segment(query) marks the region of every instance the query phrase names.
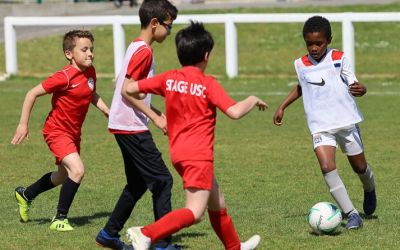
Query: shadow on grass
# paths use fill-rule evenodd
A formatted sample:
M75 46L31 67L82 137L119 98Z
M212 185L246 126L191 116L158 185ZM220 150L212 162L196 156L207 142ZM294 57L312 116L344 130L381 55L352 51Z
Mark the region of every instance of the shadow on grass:
M363 219L368 220L374 220L378 219L378 215L368 215L361 213L360 214L360 215Z
M203 237L207 234L205 233L200 233L196 232L186 233L185 232L176 234L172 237L172 241L173 243L177 243L181 249L188 249L190 248L186 245L181 243L186 241L184 240L187 238L194 238Z
M68 218L72 225L81 226L88 224L90 224L92 219L95 219L107 217L112 213L109 212L99 212L92 215L82 216L76 217L72 217ZM51 219L47 218L41 218L37 219L31 220L32 223L43 224L47 224L51 222Z
M330 233L318 234L312 231L308 234L315 236L322 236L335 237L340 235L343 233L340 231L335 231L332 233Z

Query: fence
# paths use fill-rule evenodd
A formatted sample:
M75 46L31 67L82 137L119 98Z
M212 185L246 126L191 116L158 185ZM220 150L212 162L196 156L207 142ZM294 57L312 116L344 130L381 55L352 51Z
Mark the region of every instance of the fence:
M192 20L208 23L225 24L225 51L226 73L229 78L238 77L238 61L237 34L236 23L283 23L304 22L310 17L314 15L320 15L325 17L332 22L342 22L342 42L343 46L342 50L347 54L353 67L355 68L355 48L354 29L353 22L381 22L400 21L400 12L368 12L364 13L304 13L300 14L296 13L264 14L218 14L180 15L173 23L180 24L188 23ZM124 53L126 48L125 41L125 34L123 25L141 24L138 16L89 16L71 17L5 17L4 21L5 43L6 75L17 75L17 58L16 33L15 26L49 26L72 25L113 25L114 70L115 76L117 76L122 65Z

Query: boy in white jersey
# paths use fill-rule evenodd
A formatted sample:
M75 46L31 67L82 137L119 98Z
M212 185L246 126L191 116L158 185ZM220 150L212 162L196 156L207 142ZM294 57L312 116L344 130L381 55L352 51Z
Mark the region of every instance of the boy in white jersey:
M320 16L314 16L306 21L303 28L303 36L309 53L295 61L295 67L299 83L289 94L275 112L273 119L274 125L281 126L284 111L289 105L302 96L309 129L312 135L314 150L326 183L334 199L348 217L347 229L356 229L361 227L363 223L361 218L351 201L344 185L337 171L335 161L335 152L338 144L346 155L350 164L359 177L363 185L364 193L363 207L365 215L369 216L373 214L376 208L376 198L374 178L371 167L366 161L359 128L357 124L363 120L362 116L357 107L354 97L362 96L367 92L366 87L357 80L346 57L339 51L328 48L332 38L330 24L328 20Z
M141 31L139 37L132 41L127 49L122 69L117 79L110 112L108 126L110 133L114 134L116 140L120 148L123 157L127 184L123 190L105 226L98 234L96 238L96 244L113 249L132 249L132 246L125 245L120 239L119 233L130 216L137 202L148 189L152 192L154 219L158 220L164 215L171 211L171 191L173 182L171 174L165 164L148 128L149 119L144 114L133 107L121 94L121 89L125 81L146 79L154 75L154 63L151 45L154 41L162 43L170 33L173 21L177 16L177 9L167 0L144 0L139 10L139 16L141 23ZM170 245L171 237L167 237L153 244L156 250L176 250L178 246ZM165 120L165 116L150 104L151 96L149 95L144 101L145 105L152 108L159 115L158 119Z

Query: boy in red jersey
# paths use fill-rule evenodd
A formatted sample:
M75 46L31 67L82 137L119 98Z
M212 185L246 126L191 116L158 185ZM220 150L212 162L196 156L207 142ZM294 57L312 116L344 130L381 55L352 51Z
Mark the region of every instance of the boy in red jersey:
M201 220L207 208L212 227L224 245L225 249L234 250L242 250L255 249L259 243L261 236L255 235L246 242L241 243L232 221L227 212L224 198L214 175L213 149L217 107L229 117L233 119L239 119L249 112L256 106L263 111L268 105L255 96L251 96L237 103L229 97L223 88L213 77L204 74L214 42L210 33L206 31L202 24L192 22L190 26L179 31L176 36L176 45L178 57L183 68L176 70L172 70L138 82L125 82L122 91L122 95L144 113L161 129L168 134L171 159L174 166L182 178L186 197L186 203L185 208L172 211L154 223L141 228L135 227L128 229L128 235L135 250L141 250L148 249L152 242L172 234ZM167 124L152 110L139 101L147 95L143 93L153 93L165 97Z
M346 155L353 170L358 176L363 186L364 192L363 208L366 216L370 216L374 213L377 205L374 177L371 166L367 163L358 123L364 120L356 104L355 97L363 96L367 91L366 87L358 81L345 54L342 52L328 47L332 39L331 27L329 22L326 18L319 16L313 16L306 21L303 28L303 37L309 54L297 59L294 63L299 82L283 101L276 111L272 122L278 126L282 125L285 109L293 102L302 97L308 126L312 136L314 151L319 163L322 174L332 196L348 218L347 229L357 229L363 226L362 219L350 198L336 168L335 156L338 144Z
M69 62L62 70L58 71L41 83L33 88L27 93L23 104L20 121L11 143L15 145L29 137L28 123L32 108L37 97L52 93L52 109L47 117L43 129L43 136L50 150L56 158L57 171L47 173L34 183L26 188L18 186L15 190L15 194L19 207L19 213L22 222L27 222L29 218L28 213L32 202L39 194L62 184L56 215L51 222L50 229L58 231L70 231L74 228L68 223L67 214L84 175L84 166L80 156L80 146L81 128L87 113L90 102L108 117L109 110L96 91L96 72L92 64L94 59L93 48L93 35L88 31L74 30L64 34L63 45L64 54Z
M148 127L149 119L141 112L133 107L121 94L121 90L125 81L146 79L153 76L155 67L151 45L154 42L162 43L170 33L173 21L177 16L177 9L167 0L144 0L139 9L139 16L141 23L141 29L139 37L133 40L128 47L125 54L124 62L116 82L110 113L108 126L109 130L114 136L120 148L124 162L124 167L126 178L126 184L120 195L115 207L103 229L100 230L96 238L96 244L113 249L124 249L124 244L120 239L120 232L129 218L137 203L148 189L152 194L154 219L157 220L171 211L171 191L173 183L172 177L162 158L161 154L157 148ZM155 250L173 250L178 248L171 244L171 236L154 243ZM151 94L142 101L161 115L151 104Z

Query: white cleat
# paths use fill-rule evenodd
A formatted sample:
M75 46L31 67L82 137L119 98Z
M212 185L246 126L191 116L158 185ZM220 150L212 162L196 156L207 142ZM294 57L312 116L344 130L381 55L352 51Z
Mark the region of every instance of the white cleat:
M241 250L251 250L256 249L259 243L260 243L261 237L258 235L253 235L252 237L245 242L242 242L241 245Z
M128 239L132 244L135 250L148 250L150 247L151 243L151 239L143 234L141 231L141 228L143 227L132 227L127 230L127 235Z

